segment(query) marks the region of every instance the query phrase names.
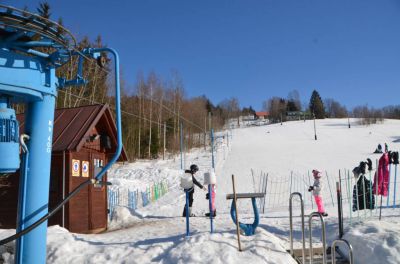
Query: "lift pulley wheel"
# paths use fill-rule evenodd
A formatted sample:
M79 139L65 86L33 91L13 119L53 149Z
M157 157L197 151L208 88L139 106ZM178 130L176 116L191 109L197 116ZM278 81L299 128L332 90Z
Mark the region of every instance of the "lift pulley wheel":
M104 68L106 65L107 61L106 57L102 56L98 56L100 57L97 57L97 62L98 66L101 66L99 67Z
M68 50L76 49L77 44L76 40L72 33L61 25L53 21L27 11L3 5L0 5L0 36L7 42L10 38L13 41L27 41L27 38L31 40L36 40L42 38L52 40L53 42ZM11 36L9 35L14 33L18 33L18 35Z

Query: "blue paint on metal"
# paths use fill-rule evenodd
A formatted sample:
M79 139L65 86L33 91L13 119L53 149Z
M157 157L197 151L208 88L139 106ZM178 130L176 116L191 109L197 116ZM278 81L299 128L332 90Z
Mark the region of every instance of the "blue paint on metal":
M19 196L18 194L19 199L17 215L16 231L19 232L25 228L26 226L24 222L26 209L26 198L25 200L27 189L27 175L29 164L29 149L27 148L23 151L25 152L22 156L22 163L21 165L22 169L20 174L19 185ZM20 250L16 250L15 263L22 263L22 259L23 247L22 239L18 239L16 243L16 248Z
M25 129L25 133L31 136L31 140L27 143L30 151L30 162L23 165L21 172L21 178L26 177L26 179L21 181L21 195L19 199L18 226L19 230L34 223L48 212L49 183L52 137L57 79L55 75L55 68L46 61L17 53L4 49L0 51L0 92L2 96L6 96L14 103L22 102L27 103L27 111ZM34 260L38 263L46 263L46 247L47 221L17 241L16 258L17 263L28 263ZM13 165L20 158L14 154L11 161L6 161ZM13 153L11 149L2 146L0 152ZM7 166L1 164L2 170Z
M212 186L210 183L208 186L209 202L210 221L210 232L213 233L213 214L214 214L212 206Z
M83 78L83 57L81 56L79 56L77 73L75 78L71 80L67 80L64 78L59 78L59 84L58 88L64 88L68 86L72 86L83 85L87 84L89 82L87 80ZM89 49L85 50L88 52L93 52Z
M256 200L253 196L251 199L252 200L252 204L254 215L254 220L252 224L246 224L239 222L239 226L246 236L250 236L255 234L255 231L258 226L259 222L259 213L257 207ZM234 204L235 203L235 199L232 199L231 209L230 214L231 212L231 217L234 223L236 224L236 215L237 215Z
M180 150L181 166L181 170L183 170L183 125L181 121L180 126Z
M56 86L58 81L55 76L55 71L51 70L46 62L31 56L27 56L15 53L8 50L0 50L0 93L9 96L11 101L14 103L25 103L43 100L43 95L51 95L56 96L57 94ZM53 83L49 83L52 79Z
M19 167L19 145L18 141L19 137L19 130L18 121L16 120L15 111L10 108L8 98L0 98L0 176L3 172L5 174L15 172Z
M115 87L115 109L116 115L117 137L117 145L116 150L112 158L109 162L99 173L96 177L97 180L101 179L105 174L118 159L121 154L122 150L122 121L120 101L121 92L120 87L120 73L119 62L120 64L119 56L115 49L109 48L98 48L94 49L89 49L87 50L90 55L96 54L102 52L108 52L112 54L114 58L114 65Z
M214 129L211 129L211 144L212 160L212 168L215 169L214 153Z
M43 101L33 102L27 105L25 129L25 133L30 136L27 146L30 153L27 171L22 171L22 175L26 175L26 180L21 188L26 189L25 196L20 198L19 203L24 205L24 210L19 213L20 217L19 222L20 227L29 226L48 213L49 189L50 177L50 167L52 147L53 125L55 101L55 97L51 95L44 95ZM17 263L30 263L33 259L37 263L46 263L46 250L47 220L34 230L18 239L19 249L17 246L17 251L20 256Z
M0 40L0 98L7 98L7 104L2 99L0 109L8 109L0 112L10 115L10 111L7 106L11 103L26 103L25 131L30 137L28 144L29 154L24 154L21 175L18 220L17 230L20 231L32 225L47 214L48 206L51 156L55 101L57 94L57 87L64 87L68 85L77 85L85 83L82 72L83 62L82 56L89 55L96 57L102 52L109 52L114 56L115 72L116 121L117 131L117 148L111 160L100 172L96 177L96 180L100 179L122 153L122 137L120 100L119 57L116 51L110 48L84 49L85 54L75 50L67 42L76 42L74 38L67 30L65 35L69 35L70 39L58 34L57 25L49 21L44 24L42 19L32 14L29 17L29 23L25 23L26 19L24 11L0 5L0 16L13 16L15 25L9 27L3 19L0 24L3 30L9 34ZM46 250L47 220L17 240L16 257L16 263L46 263ZM71 56L79 56L78 73L73 80L57 79L55 69L70 60ZM17 138L16 146L18 150L18 124L12 121L0 124L3 136L7 133ZM19 159L18 155L13 154L10 161L3 159L0 163L0 170L7 171L17 163L18 168ZM10 141L0 145L0 153L15 153L15 147L10 147ZM48 54L34 49L38 47L52 47L52 53ZM41 38L37 41L17 41L22 37L29 39L38 34ZM12 114L14 119L16 114Z
M189 236L190 232L189 227L189 213L190 215L189 208L189 193L186 189L185 191L186 195L186 206L185 204L186 208L186 236Z
M147 192L141 192L142 196L142 206L144 207L148 205L150 203Z

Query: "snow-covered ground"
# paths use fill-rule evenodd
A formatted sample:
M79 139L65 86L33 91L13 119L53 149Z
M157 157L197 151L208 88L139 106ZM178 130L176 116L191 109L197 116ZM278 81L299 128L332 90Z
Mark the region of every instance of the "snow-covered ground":
M197 217L190 218L191 235L185 238L185 218L181 217L182 211L185 201L184 194L178 185L181 173L179 156L174 159L154 161L142 161L125 165L117 165L109 172L109 179L114 184L112 188L143 189L150 183L162 180L168 182L169 192L154 203L133 211L124 207L117 207L107 233L93 235L73 234L58 226L50 227L48 234L48 263L55 263L285 263L296 263L286 251L289 247L288 197L290 190L303 192L309 178L304 182L303 178L308 171L317 168L326 171L332 184L336 181L339 169L352 169L361 161L369 157L373 160L379 157L371 153L379 143L388 143L390 149L399 151L400 143L392 142L400 137L400 120L387 120L382 124L367 126L359 126L353 119L351 130L347 126L347 119L332 119L328 120L317 120L317 129L318 141L314 140L313 121L296 121L265 126L235 129L228 145L227 138L218 140L216 158L216 173L218 182L216 202L217 206L217 216L214 222L214 233L210 235L210 219L201 216L208 211L208 202L205 198L205 191L196 188L193 209ZM352 244L356 263L400 263L400 209L382 209L383 221L378 221L376 211L364 215L363 211L359 222L354 214L351 229L346 216L345 238ZM280 189L285 196L276 197L281 200L281 205L275 208L269 208L261 215L259 228L254 236L241 237L243 252L237 252L236 228L229 215L230 203L224 196L232 191L231 174L235 175L237 192L253 192L255 185L251 173L252 169L257 176L261 172L268 173L273 189L273 182L280 182ZM194 150L185 154L185 168L194 163L199 165L198 179L203 182L203 173L211 169L211 154L208 148ZM329 245L338 236L337 209L330 202L330 193L325 185L324 197L329 217L326 218L327 240ZM242 222L253 222L249 201L238 201L239 215ZM299 208L296 206L294 222L295 248L300 248L301 242ZM13 262L13 243L5 247L0 247L0 253L7 264ZM316 221L313 237L317 245L321 234L319 226ZM0 239L10 235L16 230L0 230ZM291 173L298 184L291 187L288 178ZM306 207L306 215L313 211L309 203ZM306 193L304 198L310 201L310 195Z

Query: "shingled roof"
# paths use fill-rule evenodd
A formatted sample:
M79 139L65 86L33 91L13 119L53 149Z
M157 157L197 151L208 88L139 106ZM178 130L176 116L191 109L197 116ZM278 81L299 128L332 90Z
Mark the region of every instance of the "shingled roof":
M114 120L108 105L97 105L92 105L73 108L69 108L57 109L55 112L53 138L53 152L66 151L80 151L85 142L88 137L90 132L103 116L105 118L109 131L107 131L114 145L117 145L116 134L116 128ZM20 113L17 117L20 124L20 132L24 131L24 115ZM127 161L127 156L123 148L119 161Z

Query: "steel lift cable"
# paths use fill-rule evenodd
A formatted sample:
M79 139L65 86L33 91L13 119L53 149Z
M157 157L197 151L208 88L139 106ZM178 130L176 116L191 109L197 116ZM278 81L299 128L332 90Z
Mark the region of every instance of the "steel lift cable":
M158 123L160 122L154 121L149 119L127 111L121 110L121 113L124 114L128 115L133 116L139 119L150 122L154 124L161 125L163 125L163 123ZM61 92L67 95L70 95L76 98L97 104L103 104L96 101L86 98L70 93L67 92L63 90L59 90L59 92ZM115 108L113 105L109 105L112 110L115 110ZM165 127L173 129L173 127L168 125Z

